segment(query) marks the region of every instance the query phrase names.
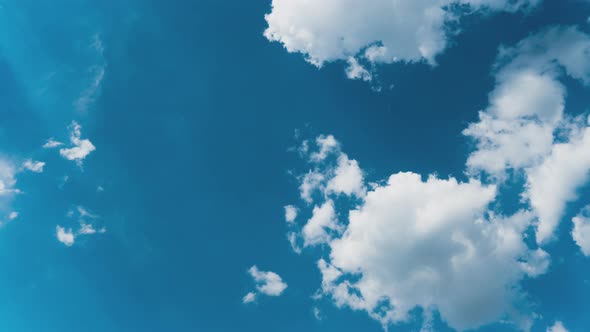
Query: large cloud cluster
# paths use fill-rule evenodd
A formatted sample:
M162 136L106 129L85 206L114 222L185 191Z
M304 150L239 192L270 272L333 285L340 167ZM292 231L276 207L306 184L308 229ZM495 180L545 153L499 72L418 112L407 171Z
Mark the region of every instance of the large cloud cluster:
M289 223L300 240L297 248L324 245L329 251L329 256L319 260L318 265L323 277L321 293L333 299L336 305L364 311L385 325L408 320L413 309L420 307L427 312L437 310L449 325L458 329L474 328L506 317L523 326L530 323L521 307L519 282L528 277L535 277L545 272L549 264L549 255L541 249L528 247L523 234L531 225L534 215L529 211L521 211L509 216L494 214L490 209L497 196L496 185L486 185L475 179L463 182L454 178L442 179L435 176L424 177L413 172L402 172L391 175L385 183L366 185L363 171L357 162L341 151L340 144L331 144L328 150L324 142L336 142L332 136L319 136L306 155L312 170L300 179L304 184L308 174L319 174L321 179L313 185L300 188L309 206L313 206L309 220ZM331 190L329 184L339 178L354 190ZM355 171L343 172L348 167Z
M479 121L469 125L463 133L475 142L474 150L466 160L466 180L403 172L393 174L385 181L368 183L359 163L343 152L341 144L332 136L320 136L313 141L304 141L299 150L309 165L309 170L299 177L301 198L308 211L294 207L299 213L289 220L289 240L297 253L307 247L322 246L329 253L317 261L323 280L320 294L331 298L337 306L365 311L385 326L408 320L418 307L427 319L436 311L453 329L464 330L503 320L526 330L531 326L534 315L527 306L526 296L520 288L521 280L545 274L550 264L549 254L543 249L553 237L567 204L577 198L576 190L587 182L590 171L590 129L586 116L566 112L566 88L562 80L567 77L585 85L590 84L590 37L575 27L551 27L524 39L513 47L502 48L494 68L496 86L489 96L489 106L479 113ZM505 182L517 180L524 175L521 209L514 213L504 213L499 202ZM586 256L590 251L588 213L586 209L573 219L572 237ZM527 240L528 230L534 231L535 239Z

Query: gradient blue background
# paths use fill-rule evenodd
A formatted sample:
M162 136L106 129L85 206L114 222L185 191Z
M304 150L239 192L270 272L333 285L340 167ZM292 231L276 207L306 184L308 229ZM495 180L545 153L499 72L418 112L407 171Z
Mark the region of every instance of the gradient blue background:
M296 154L287 150L295 144L295 129L310 137L322 133L335 134L351 157L357 159L373 181L395 172L409 170L424 174L454 175L461 178L470 144L460 133L487 103L487 94L494 86L490 70L500 44L511 45L540 28L552 24L578 24L586 32L590 6L573 1L549 0L531 14L465 18L463 31L432 68L425 65L387 65L379 69L379 80L386 88L378 94L366 83L346 79L342 64L331 64L320 70L262 37L271 1L216 0L178 1L0 0L0 146L2 153L25 157L31 154L48 163L44 175L23 174L17 185L23 192L14 203L21 217L0 230L0 331L179 331L382 331L380 325L363 314L336 308L326 301L316 303L311 297L321 283L315 264L317 252L294 255L287 242L283 206L298 201L297 182L287 171L303 168ZM569 236L548 248L554 260L548 274L523 285L541 317L532 330L541 331L558 318L572 331L585 331L590 324L590 261L580 254ZM55 239L55 225L64 222L67 210L81 204L99 215L109 231L102 236L85 239L68 249ZM40 147L49 136L67 140L66 127L75 119L83 125L83 136L90 138L98 149L85 160L83 170ZM279 273L290 286L279 298L262 298L257 304L244 306L240 298L253 287L246 271L252 264ZM72 105L88 81L88 68L100 60L107 64L99 98L83 113ZM590 104L590 95L576 83L568 82L568 112L583 113ZM104 60L86 49L97 33L104 44ZM571 204L566 220L590 200L588 188L577 204ZM400 327L399 331L417 331L419 320ZM494 325L481 331L510 331L508 326ZM323 320L314 319L313 306L321 308ZM561 234L569 232L570 223L562 223ZM436 321L437 330L445 331L444 323ZM42 79L56 72L50 83Z

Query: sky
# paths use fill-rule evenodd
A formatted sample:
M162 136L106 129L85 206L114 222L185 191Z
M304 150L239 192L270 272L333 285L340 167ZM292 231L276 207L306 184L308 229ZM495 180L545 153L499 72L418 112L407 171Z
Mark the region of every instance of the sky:
M585 0L289 0L226 1L84 0L0 0L0 329L4 331L122 331L228 332L373 331L586 331L590 325L590 137L590 2Z

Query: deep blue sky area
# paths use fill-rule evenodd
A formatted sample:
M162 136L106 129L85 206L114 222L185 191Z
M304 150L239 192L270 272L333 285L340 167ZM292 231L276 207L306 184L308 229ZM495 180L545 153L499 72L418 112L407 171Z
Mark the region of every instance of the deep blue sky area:
M11 203L20 216L0 229L0 330L13 332L126 331L222 332L383 331L381 325L365 313L337 307L327 299L317 301L312 298L322 283L315 261L330 254L324 247L295 254L289 245L283 207L300 201L296 175L307 168L293 148L300 142L295 133L310 139L320 134L334 134L350 157L358 160L369 181L378 181L402 170L466 180L465 162L474 144L461 133L488 104L488 93L494 88L493 65L500 45L512 45L547 25L578 25L582 31L589 32L590 3L558 0L546 0L529 14L472 15L462 18L461 32L437 58L437 65L396 63L377 65L378 79L370 83L346 78L343 61L329 63L319 69L309 64L301 54L287 52L280 43L270 43L262 34L268 25L263 16L271 11L271 0L138 1L0 0L0 155L17 162L30 158L47 162L43 174L19 173L17 185L20 191ZM571 331L586 331L590 325L590 260L582 255L569 235L545 247L553 259L549 273L520 284L530 298L529 304L539 316L532 331L543 331L556 320L562 320ZM107 232L77 239L71 248L55 240L56 224L74 228L75 221L66 215L81 205L100 216L97 221ZM74 120L82 126L82 138L89 138L97 149L79 165L42 146L50 136L61 142L69 142L68 128ZM290 285L281 297L264 297L247 306L241 298L254 287L247 270L253 265L278 273ZM584 114L590 104L590 95L581 83L566 79L568 113ZM84 108L75 103L92 87L96 68L105 69L99 89ZM571 219L590 199L590 188L583 188L578 202L569 205L564 219ZM391 331L420 331L421 320L414 318ZM480 331L514 331L513 325L495 324ZM450 330L437 314L434 331ZM558 233L571 233L571 223L561 223ZM519 192L506 184L507 196L518 198ZM314 318L315 307L322 307L322 320ZM99 37L102 53L93 47Z

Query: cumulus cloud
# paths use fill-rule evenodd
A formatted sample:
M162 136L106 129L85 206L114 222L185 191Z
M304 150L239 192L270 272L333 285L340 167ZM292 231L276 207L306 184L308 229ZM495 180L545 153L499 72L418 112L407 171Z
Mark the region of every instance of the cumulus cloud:
M547 329L547 332L568 332L568 330L566 329L561 321L556 321L555 324Z
M272 11L265 16L268 26L263 35L270 41L280 42L288 52L302 53L309 62L319 67L325 63L340 60L348 60L347 76L354 79L371 80L371 73L360 65L359 59L371 64L382 63L390 63L398 61L413 62L425 61L434 65L436 56L445 50L454 31L450 32L449 22L454 22L465 12L482 11L480 12L514 11L531 8L538 4L540 0L371 0L326 0L322 1L302 0L272 0Z
M579 247L582 252L585 256L590 256L590 206L587 206L579 212L572 220L573 223L572 236L575 242Z
M523 279L536 277L546 272L550 263L549 254L540 248L531 248L525 241L525 233L533 224L535 216L532 211L522 210L510 215L494 212L493 205L497 198L497 187L473 178L463 182L451 177L444 179L433 175L425 177L412 172L402 172L390 175L389 180L366 186L364 177L359 175L356 181L363 190L353 195L351 190L329 190L331 181L342 173L335 171L342 164L350 164L351 159L340 148L341 144L337 143L338 148L327 154L320 165L310 161L313 172L320 175L326 185L317 190L322 194L313 197L312 217L298 230L291 230L290 238L302 238L304 247L324 244L330 255L317 261L322 277L321 295L331 298L338 307L345 307L366 312L385 326L410 320L415 307L423 308L426 327L435 310L453 329L464 330L505 319L524 328L531 322L521 298L525 297L518 286ZM342 201L343 210L336 210L335 199ZM355 160L354 164L360 175L364 174ZM315 144L321 152L322 144Z
M479 113L480 121L470 125L463 133L476 141L476 149L469 157L467 162L468 172L473 175L483 172L500 181L504 181L510 171L523 171L526 177L526 186L523 196L535 210L538 218L536 237L538 242L542 244L554 238L554 232L561 218L567 202L577 199L576 190L587 181L587 175L590 170L590 156L587 152L590 138L586 122L564 114L566 90L560 80L566 75L585 84L590 84L590 63L587 59L590 52L590 37L574 27L550 27L523 40L513 47L501 49L496 66L496 87L490 94L488 108Z
M61 156L69 160L76 161L80 165L85 158L92 152L96 149L90 140L86 139L81 139L81 127L75 120L70 127L70 142L72 146L68 148L63 148L59 150Z
M38 161L34 161L30 159L28 160L26 160L23 164L23 168L27 170L29 170L36 173L42 173L45 165L45 162Z
M279 275L274 272L268 271L262 271L257 268L257 266L253 266L248 270L248 274L253 278L256 286L256 292L250 292L243 297L243 303L249 303L255 301L258 295L259 294L276 297L281 295L287 287L287 285L282 279Z

